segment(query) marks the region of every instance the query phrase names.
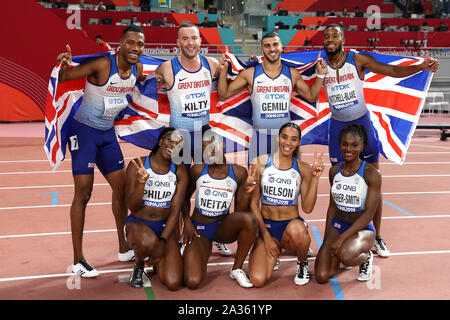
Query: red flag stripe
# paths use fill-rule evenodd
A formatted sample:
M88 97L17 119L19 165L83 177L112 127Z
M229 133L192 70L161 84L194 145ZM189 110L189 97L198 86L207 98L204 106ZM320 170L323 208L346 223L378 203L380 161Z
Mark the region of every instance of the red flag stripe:
M386 77L385 75L375 74L375 75L367 79L364 79L365 82L376 82ZM409 61L405 61L397 65L402 66L408 66L413 64L417 62L417 60L407 60Z
M305 121L299 126L302 131L306 128L313 124L317 121L322 119L330 113L330 109L328 108L323 110L319 113L318 117L311 118Z
M238 96L237 96L231 100L230 100L225 103L220 104L213 108L212 104L211 106L211 112L220 112L225 109L231 106L233 106L239 103L240 103L246 98L250 96L247 90L246 89L242 91L240 92L242 93L238 93Z
M214 121L210 121L210 125L214 127L216 127L228 132L232 131L232 134L248 142L250 141L250 138L245 134L241 132L234 128L222 123L218 123Z
M302 102L297 100L298 99L291 99L291 103L298 107L304 111L310 114L314 117L316 116L316 111L311 109L312 108L308 106L303 104Z
M379 122L384 131L385 131L387 138L389 144L397 155L401 158L403 158L403 153L392 137L391 132L389 128L389 126L384 120L380 112L373 112L374 116L375 114L379 120Z
M416 115L418 109L420 105L422 99L420 98L398 92L385 90L381 91L377 89L364 88L364 95L366 103L378 106L382 106L386 108L390 108L400 112L406 113L412 115Z
M131 99L130 103L133 107L139 111L140 111L146 114L150 117L156 119L158 117L158 113L153 112L145 108L138 105L132 100Z

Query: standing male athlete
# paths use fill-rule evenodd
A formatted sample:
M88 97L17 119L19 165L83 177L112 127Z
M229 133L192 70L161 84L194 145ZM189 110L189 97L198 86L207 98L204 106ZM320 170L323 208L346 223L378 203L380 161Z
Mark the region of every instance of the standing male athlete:
M409 76L418 72L430 70L434 72L438 69L439 63L434 59L426 60L418 65L402 66L385 64L366 54L344 51L343 46L345 41L344 32L341 26L337 24L329 24L324 31L324 48L326 52L325 61L327 65L327 72L324 82L324 86L328 99L331 116L329 130L329 148L330 162L334 165L344 160L340 150L338 138L341 130L350 124L356 123L365 127L369 138L368 144L361 155L361 159L370 163L379 170L379 152L378 143L370 119L370 115L365 102L363 90L363 81L366 70L376 73L392 77L400 78ZM388 257L390 253L380 235L382 212L382 198L379 203L374 219L374 223L376 231L375 247L379 256Z
M253 129L248 156L248 164L257 156L271 153L271 146L277 147L276 141L280 127L291 120L289 108L293 89L305 99L311 102L316 101L321 89L326 68L324 61L320 58L316 68L318 76L310 88L295 68L290 67L281 60L281 54L283 50L283 46L277 33L268 33L261 39L262 53L264 57L263 62L240 72L234 81L227 83L228 62L221 58L221 69L218 86L219 100L225 100L236 94L246 86L250 95L252 106Z
M143 80L142 69L142 63L138 61L143 52L145 37L143 30L137 26L130 26L124 29L120 42L119 52L115 55L101 57L86 61L74 67L70 66L72 56L70 46L66 46L67 52L60 54L57 59L62 65L59 75L59 82L87 77L82 103L75 115L70 130L70 149L72 157L72 169L75 187L75 191L70 213L74 257L73 272L85 278L90 278L98 276L99 272L86 262L82 248L82 242L86 207L91 195L94 179L94 168L96 164L112 189L112 209L116 223L119 242L119 261L131 261L134 257L134 252L128 247L124 234L124 226L127 215L127 207L125 201L125 167L124 158L117 140L114 128L114 119L128 104L126 95L132 91L136 81Z
M170 106L170 115L169 126L173 127L181 131L186 136L184 147L186 151L183 155L183 160L189 169L191 162L191 154L195 163L202 163L201 153L202 149L201 135L201 128L205 125L209 125L210 113L210 96L213 79L218 77L219 73L218 62L215 58L209 57L199 54L201 43L201 38L199 30L197 26L189 22L184 22L179 26L178 33L177 44L181 51L181 55L163 63L155 70L158 88L163 85L166 90ZM215 244L222 255L232 255L231 251L223 244Z

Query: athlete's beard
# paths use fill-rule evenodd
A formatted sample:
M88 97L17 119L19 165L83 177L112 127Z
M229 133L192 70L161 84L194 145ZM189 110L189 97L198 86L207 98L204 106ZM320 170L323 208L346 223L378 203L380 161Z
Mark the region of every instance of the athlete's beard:
M341 52L342 50L343 52L343 47L342 42L337 48L335 51L329 51L325 48L324 48L326 52L327 55L330 56L334 56Z
M280 55L276 55L278 56L272 60L272 58L267 55L264 55L264 59L269 62L273 63L277 62L280 58Z
M195 50L193 54L192 54L186 49L181 48L182 54L187 58L192 59L196 57L197 56L199 52L199 48Z

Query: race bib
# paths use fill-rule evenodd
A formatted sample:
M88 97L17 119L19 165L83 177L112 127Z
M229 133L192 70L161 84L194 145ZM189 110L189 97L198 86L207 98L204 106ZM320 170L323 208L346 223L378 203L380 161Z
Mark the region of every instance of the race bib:
M161 181L154 179L153 180L151 176L147 181L144 190L141 205L149 207L164 208L168 208L170 207L175 188L175 182L167 180L165 181Z
M348 84L338 84L330 87L328 93L328 99L331 106L337 110L339 110L350 107L354 105L358 104L357 94L355 88L353 88Z
M289 116L289 112L290 96L288 93L267 93L263 94L260 100L261 104L260 109L261 107L261 118L265 119L269 119L286 118Z
M360 210L362 204L361 199L361 187L360 185L345 183L339 183L334 184L332 190L332 195L335 202L339 210L346 212L356 212Z
M210 107L209 102L209 94L205 91L198 91L200 92L195 92L184 94L180 96L182 116L189 118L196 118L203 117L209 114Z
M197 205L200 213L206 216L213 217L219 216L227 213L229 209L234 195L233 190L230 189L218 188L211 186L209 187L203 186L197 191L201 193L198 199L198 203Z
M272 176L269 174L268 178L263 183L261 193L262 193L263 201L268 204L282 206L287 206L294 205L294 201L296 200L296 189L298 183L296 177L280 177Z
M105 108L104 112L102 116L102 119L109 120L114 120L115 118L128 104L126 97L104 97L104 102Z

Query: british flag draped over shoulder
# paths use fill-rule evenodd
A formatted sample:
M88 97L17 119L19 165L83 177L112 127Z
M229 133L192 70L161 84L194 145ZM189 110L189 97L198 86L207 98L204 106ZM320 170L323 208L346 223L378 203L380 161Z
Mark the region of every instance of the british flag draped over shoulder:
M384 157L398 164L402 164L418 121L433 74L427 70L405 78L393 78L369 72L365 74L364 87L365 100L371 115L371 119L379 144L380 150ZM115 121L116 133L124 140L143 148L150 149L154 145L161 130L169 123L170 109L167 96L163 90L157 90L153 71L166 60L144 54L141 59L147 78L143 83L137 83L132 93L127 96L129 103ZM45 117L45 140L44 149L54 171L65 158L66 144L69 140L68 133L73 116L81 103L86 79L75 80L58 84L59 65L52 70L49 83ZM212 89L211 99L210 124L226 141L226 152L230 152L248 149L252 126L251 103L247 88L225 101L218 101L216 89ZM298 124L302 131L302 144L328 144L328 126L330 115L326 95L323 89L316 103L309 103L296 94L292 95L290 108L292 120ZM316 61L320 50L285 53L281 58L300 72L304 80L310 85L314 82ZM397 65L420 64L423 60L419 58L403 57L365 52L381 62ZM241 70L256 65L257 61L243 62L231 54L226 53L229 63L228 78L233 80ZM108 52L103 54L73 57L73 63L80 63L86 59L112 53Z

